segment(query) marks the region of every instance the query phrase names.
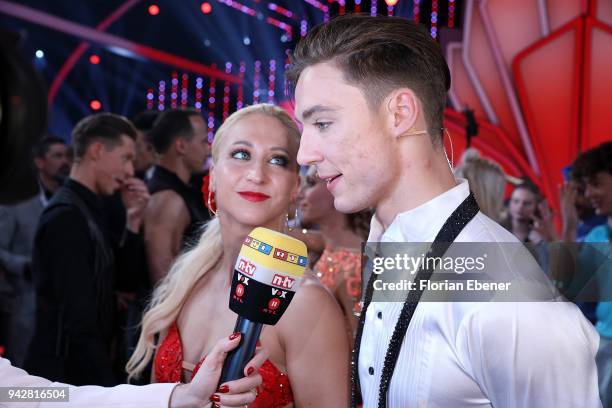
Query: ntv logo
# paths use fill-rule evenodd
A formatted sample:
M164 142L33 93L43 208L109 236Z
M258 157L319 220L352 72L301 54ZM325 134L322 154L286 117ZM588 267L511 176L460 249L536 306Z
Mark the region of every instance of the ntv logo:
M238 270L252 277L256 270L256 265L244 259L240 259L238 265Z
M272 281L272 285L276 286L281 288L290 289L292 288L295 282L295 279L287 276L275 274L273 277Z

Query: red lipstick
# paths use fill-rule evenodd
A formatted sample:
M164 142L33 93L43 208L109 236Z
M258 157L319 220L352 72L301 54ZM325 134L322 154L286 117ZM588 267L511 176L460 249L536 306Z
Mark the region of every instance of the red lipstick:
M256 192L247 191L243 191L238 193L241 197L249 201L254 202L259 202L264 201L270 198L271 197L267 195L262 193Z

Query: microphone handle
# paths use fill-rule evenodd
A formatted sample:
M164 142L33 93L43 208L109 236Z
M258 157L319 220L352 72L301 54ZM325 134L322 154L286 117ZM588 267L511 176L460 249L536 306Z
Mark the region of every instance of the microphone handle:
M253 322L242 316L238 316L234 332L241 332L241 337L239 346L228 353L222 371L219 385L225 382L236 380L244 377L244 368L254 355L257 342L260 336L263 324Z

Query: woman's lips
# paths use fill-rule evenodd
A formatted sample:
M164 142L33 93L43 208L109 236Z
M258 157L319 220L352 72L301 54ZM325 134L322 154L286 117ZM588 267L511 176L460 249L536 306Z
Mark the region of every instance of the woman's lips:
M263 193L246 191L244 192L239 192L238 194L243 198L249 201L254 202L259 202L264 201L270 198L271 197Z

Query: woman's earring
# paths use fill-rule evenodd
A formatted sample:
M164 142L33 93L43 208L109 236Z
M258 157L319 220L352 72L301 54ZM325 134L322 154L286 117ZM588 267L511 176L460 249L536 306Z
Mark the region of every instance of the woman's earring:
M217 215L216 204L214 200L214 192L210 190L209 189L207 200L207 207L211 218L213 218Z

